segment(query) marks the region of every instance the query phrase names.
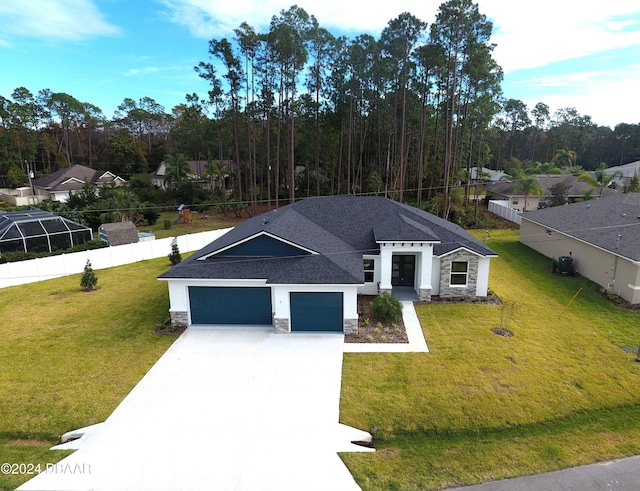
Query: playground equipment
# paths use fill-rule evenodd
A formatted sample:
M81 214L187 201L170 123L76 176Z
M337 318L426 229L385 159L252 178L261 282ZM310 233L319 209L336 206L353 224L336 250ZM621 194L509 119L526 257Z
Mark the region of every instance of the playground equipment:
M181 224L192 224L193 220L191 212L189 208L186 208L184 204L182 204L177 208L178 212L178 216L172 225Z

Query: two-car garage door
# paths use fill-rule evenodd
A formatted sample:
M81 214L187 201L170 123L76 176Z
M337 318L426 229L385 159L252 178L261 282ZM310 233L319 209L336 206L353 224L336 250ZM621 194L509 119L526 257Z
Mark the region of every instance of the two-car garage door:
M192 325L273 325L272 312L271 287L207 287L189 286L189 297ZM290 323L292 331L312 332L316 331L335 332L343 332L343 292L290 292Z
M224 325L228 324L235 325L272 325L271 289L267 287L207 287L189 286L189 297L191 312L191 323L197 325Z

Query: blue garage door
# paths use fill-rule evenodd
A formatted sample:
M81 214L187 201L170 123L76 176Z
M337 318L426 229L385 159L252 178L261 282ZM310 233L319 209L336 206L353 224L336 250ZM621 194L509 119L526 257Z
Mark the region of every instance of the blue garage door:
M203 287L189 286L189 294L191 317L191 323L197 325L243 324L254 325L272 325L272 316L271 293L270 288L258 287Z
M290 292L291 326L291 331L316 331L339 332L343 331L343 292Z

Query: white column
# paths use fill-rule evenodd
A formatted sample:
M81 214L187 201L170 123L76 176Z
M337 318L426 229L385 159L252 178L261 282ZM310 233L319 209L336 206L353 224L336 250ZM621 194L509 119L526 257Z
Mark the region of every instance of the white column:
M392 285L391 281L392 277L392 250L383 243L380 246L380 291L388 291L392 290Z

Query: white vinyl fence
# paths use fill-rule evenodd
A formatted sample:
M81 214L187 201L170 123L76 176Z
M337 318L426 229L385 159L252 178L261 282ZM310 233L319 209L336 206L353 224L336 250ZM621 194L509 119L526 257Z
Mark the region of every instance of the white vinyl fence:
M171 238L160 239L116 246L111 246L104 248L10 263L0 264L0 288L41 281L76 274L83 272L87 259L89 259L94 270L109 268L139 261L163 257L167 257L171 251ZM189 252L198 250L230 230L232 228L222 229L177 236L177 242L180 252Z
M519 226L521 222L521 216L518 211L509 207L509 201L505 200L490 200L488 208L489 212L493 213L512 222L516 222Z

